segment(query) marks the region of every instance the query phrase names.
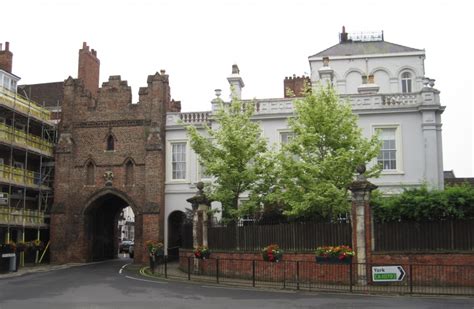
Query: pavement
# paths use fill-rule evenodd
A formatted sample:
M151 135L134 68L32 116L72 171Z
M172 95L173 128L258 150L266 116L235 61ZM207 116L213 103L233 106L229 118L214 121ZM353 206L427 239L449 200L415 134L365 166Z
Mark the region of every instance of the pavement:
M23 267L19 267L18 271L14 272L10 272L2 274L0 274L0 280L3 279L12 278L22 276L27 274L47 272L74 267L86 265L86 263L68 263L66 264L57 265L51 264L35 264L27 265Z
M55 264L28 264L24 266L20 266L16 272L0 273L0 280L2 279L13 278L21 276L28 274L48 272L58 270L81 266L90 265L98 263L103 263L101 262L94 262L90 263L77 263ZM124 254L120 254L120 258L127 258L129 254L122 253Z

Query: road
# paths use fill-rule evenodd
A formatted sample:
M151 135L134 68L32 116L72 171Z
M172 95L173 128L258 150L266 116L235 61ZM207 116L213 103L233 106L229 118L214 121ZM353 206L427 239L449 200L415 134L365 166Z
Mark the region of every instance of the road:
M52 271L44 273L35 273L13 278L0 280L0 309L9 308L112 308L226 308L419 308L474 308L474 298L387 296L378 296L271 291L214 286L183 282L149 280L136 274L137 266L129 266L119 273L123 265L132 261L123 259Z

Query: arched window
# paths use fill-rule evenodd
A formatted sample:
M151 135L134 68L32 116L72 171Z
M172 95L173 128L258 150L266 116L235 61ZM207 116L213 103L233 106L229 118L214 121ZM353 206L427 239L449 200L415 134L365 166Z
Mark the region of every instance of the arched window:
M113 151L114 149L114 137L111 135L109 135L107 139L107 146L106 150L109 151Z
M411 93L412 91L412 74L409 72L406 72L402 73L401 77L402 93Z
M86 167L86 185L94 185L95 183L95 168L93 163L91 162L89 162Z
M125 185L133 185L134 183L134 167L132 161L128 161L125 166Z

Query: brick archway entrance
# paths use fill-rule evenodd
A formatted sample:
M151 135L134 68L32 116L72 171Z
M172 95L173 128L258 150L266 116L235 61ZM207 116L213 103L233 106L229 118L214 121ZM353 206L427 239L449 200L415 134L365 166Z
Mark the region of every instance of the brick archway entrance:
M85 237L87 244L87 254L93 262L108 259L112 259L117 257L120 234L118 228L118 222L120 213L125 207L129 206L133 209L134 207L132 202L122 194L118 194L111 190L107 190L98 195L91 197L90 201L86 206L84 211ZM141 243L141 239L137 239L137 243Z

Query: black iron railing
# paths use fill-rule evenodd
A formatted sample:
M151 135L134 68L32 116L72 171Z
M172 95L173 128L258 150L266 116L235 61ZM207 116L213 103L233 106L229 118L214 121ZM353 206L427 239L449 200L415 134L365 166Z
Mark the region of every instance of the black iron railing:
M253 287L287 289L313 291L379 293L414 294L457 295L474 295L474 265L445 265L401 264L394 265L380 264L321 264L311 261L282 261L275 263L260 260L216 259L212 258L203 260L192 257L181 256L178 262L167 262L167 258L163 259L163 263L155 266L154 275L168 278ZM384 275L373 276L378 272L374 269L385 270Z

